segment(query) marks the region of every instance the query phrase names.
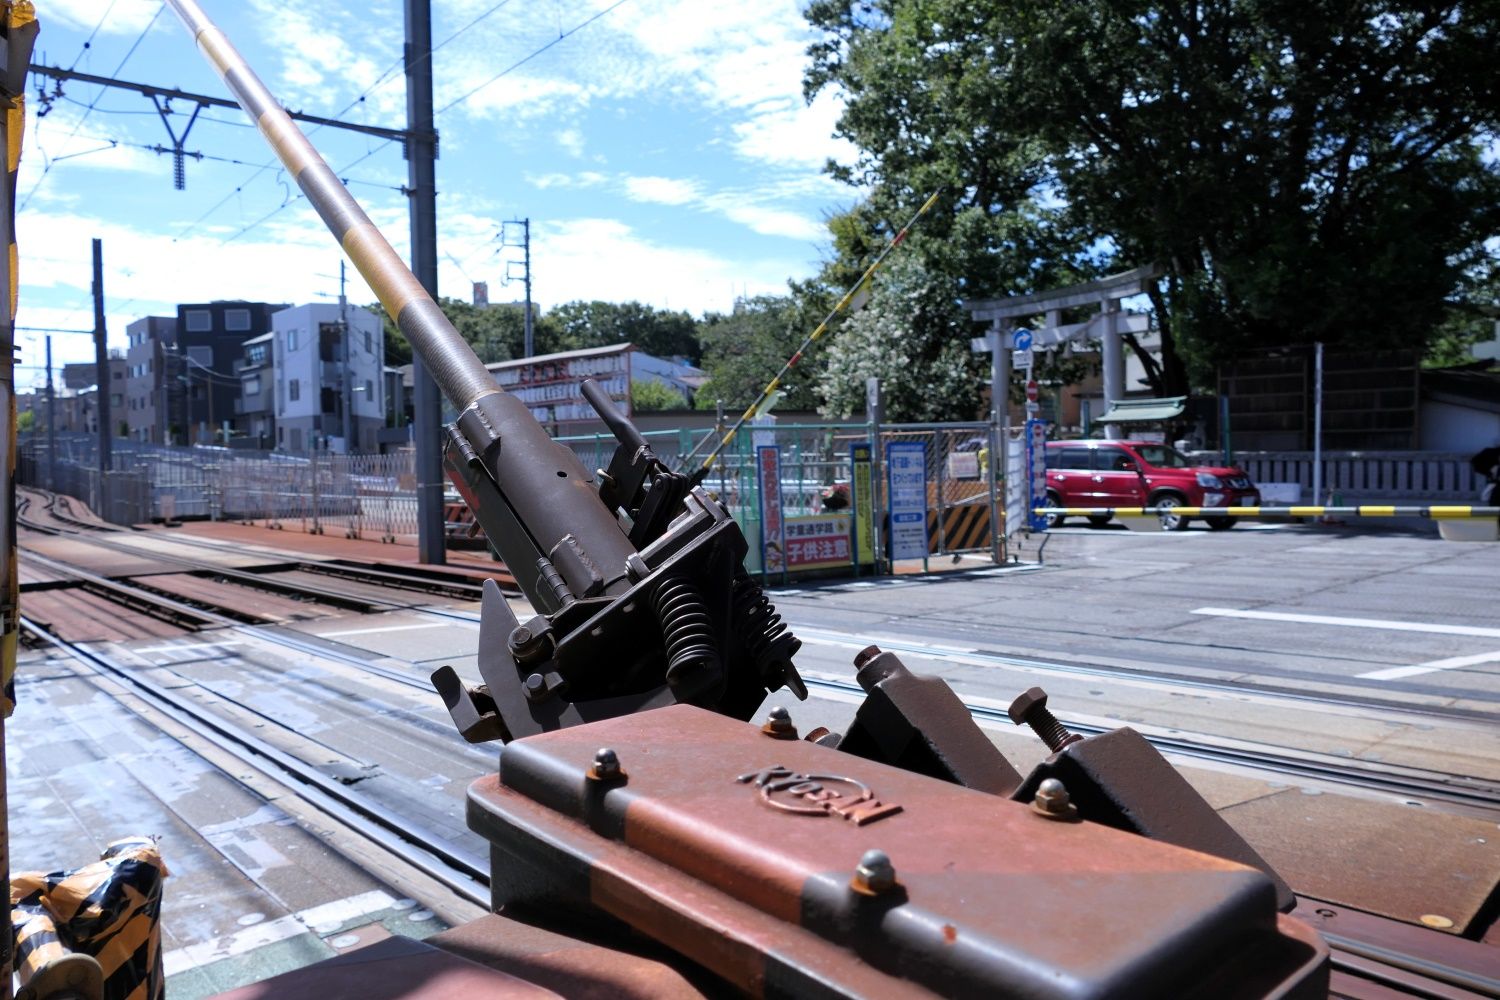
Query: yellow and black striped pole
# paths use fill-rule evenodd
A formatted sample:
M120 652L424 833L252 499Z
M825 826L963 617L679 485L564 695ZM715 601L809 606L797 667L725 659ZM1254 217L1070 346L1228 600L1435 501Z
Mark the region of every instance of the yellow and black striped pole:
M1092 507L1038 507L1032 512L1039 516L1105 517L1113 516L1130 517L1169 516L1192 517L1322 517L1326 516L1380 518L1479 519L1500 517L1500 507L1491 506L1428 504L1424 505L1396 505L1236 507L1161 506L1104 508Z
M915 214L887 245L853 286L851 286L829 313L801 343L798 348L707 456L698 472L699 477L707 473L718 454L731 442L742 427L779 389L784 378L803 357L807 349L827 332L832 322L857 298L861 291L868 288L874 275L888 257L906 238L913 227L935 204L941 193L941 188L931 194Z

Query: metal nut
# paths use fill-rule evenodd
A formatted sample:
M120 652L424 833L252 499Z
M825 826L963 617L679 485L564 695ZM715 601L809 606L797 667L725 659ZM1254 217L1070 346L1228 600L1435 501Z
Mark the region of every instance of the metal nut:
M884 893L895 887L896 883L894 866L887 854L877 849L871 849L864 853L855 871L852 884L854 889L862 894L873 895Z
M1046 818L1056 820L1071 820L1077 818L1077 808L1071 803L1069 794L1061 781L1055 778L1046 778L1040 784L1031 804L1033 811Z
M797 730L787 709L781 706L775 706L768 710L767 720L762 727L762 733L777 739L794 740L798 738Z
M863 667L868 661L881 654L882 650L876 645L871 645L859 651L854 658L853 663L856 668Z
M614 781L623 779L625 775L620 765L618 756L614 750L609 748L599 748L594 757L593 764L589 770L587 776L592 781Z

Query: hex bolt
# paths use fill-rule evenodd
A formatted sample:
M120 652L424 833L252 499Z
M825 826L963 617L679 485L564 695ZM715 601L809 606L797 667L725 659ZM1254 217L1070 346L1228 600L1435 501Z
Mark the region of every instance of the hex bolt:
M854 658L853 663L856 668L863 667L868 661L881 654L882 650L876 645L871 645L858 652Z
M773 706L768 712L766 721L762 727L762 733L777 739L794 740L798 738L798 734L789 711L784 706Z
M634 582L638 582L650 574L649 568L639 553L632 553L626 557L625 565L630 579Z
M538 673L532 673L526 677L523 686L523 691L526 698L531 701L537 701L545 697L548 693L545 677Z
M1033 687L1015 699L1009 709L1008 715L1016 725L1028 724L1033 730L1054 753L1073 743L1081 741L1084 737L1071 732L1058 721L1046 707L1048 697L1045 691L1039 687Z
M1047 778L1040 783L1031 804L1033 811L1049 819L1062 820L1070 820L1077 818L1077 808L1071 803L1069 794L1061 781L1055 778Z
M860 894L875 895L889 891L896 885L895 872L892 862L886 853L877 849L870 849L863 854L855 871L852 885Z
M597 781L609 781L618 779L623 777L623 772L621 768L618 756L614 750L609 748L599 748L594 756L593 763L587 775L590 779Z

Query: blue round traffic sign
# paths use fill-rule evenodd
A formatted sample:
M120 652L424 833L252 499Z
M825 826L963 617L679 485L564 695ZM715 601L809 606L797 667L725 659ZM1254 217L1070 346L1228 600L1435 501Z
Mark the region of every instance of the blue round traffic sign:
M1030 330L1023 329L1015 331L1013 335L1013 349L1020 351L1030 350L1033 345L1033 335Z

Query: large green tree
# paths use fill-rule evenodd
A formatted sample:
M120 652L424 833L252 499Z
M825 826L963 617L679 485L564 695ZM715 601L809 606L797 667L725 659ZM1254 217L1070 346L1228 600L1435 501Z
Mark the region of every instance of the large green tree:
M823 317L824 297L816 286L795 286L788 295L762 295L738 299L729 313L707 313L698 328L703 348L703 365L711 377L694 395L697 407L711 410L722 400L731 417L736 417L752 403ZM816 385L823 361L822 345L812 347L785 378L781 387L785 395L779 405L787 409L814 410L822 403Z
M490 363L521 357L524 351L525 307L511 304L479 306L457 299L441 298L438 303L445 315L483 362ZM387 364L400 365L409 363L412 359L411 345L377 303L366 308L382 316L385 331ZM562 332L557 323L547 314L533 316L533 333L535 352L539 354L562 350Z
M839 131L860 149L859 158L833 172L870 190L876 208L890 215L942 184L952 202L949 258L936 266L957 269L966 294L980 296L1047 288L1049 260L1079 273L1157 262L1167 270L1152 299L1164 337L1157 391L1181 392L1219 360L1247 347L1321 340L1373 346L1426 340L1450 297L1500 226L1500 172L1491 153L1500 113L1491 65L1500 32L1495 2L1407 3L1378 0L813 0L806 16L822 33L805 79L807 93L837 88L847 100Z
M558 326L560 350L589 348L628 342L648 354L662 358L685 357L695 364L701 355L696 322L685 312L658 309L639 302L613 303L597 301L564 303L548 311L547 317Z

